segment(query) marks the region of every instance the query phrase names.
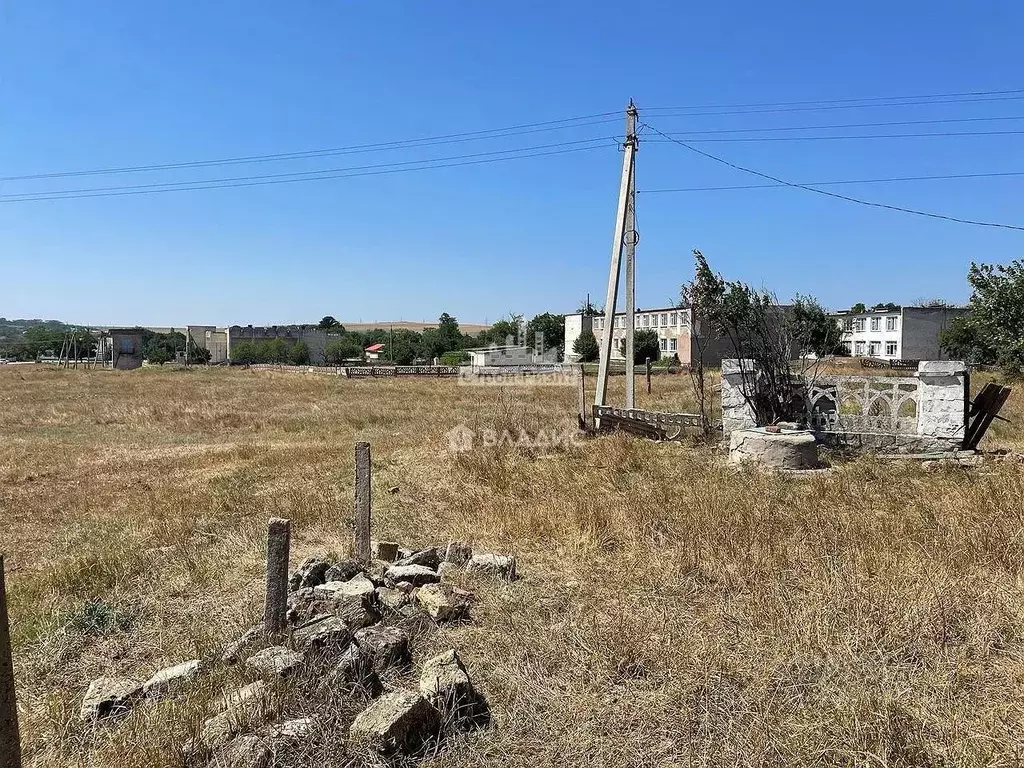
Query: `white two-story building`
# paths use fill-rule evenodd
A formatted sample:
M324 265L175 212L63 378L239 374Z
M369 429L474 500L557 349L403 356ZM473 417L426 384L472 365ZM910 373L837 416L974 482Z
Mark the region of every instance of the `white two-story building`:
M955 307L904 307L896 310L878 309L860 313L840 312L833 315L842 331L843 344L851 356L895 360L941 360L947 358L940 346L939 337L953 319L968 313L968 309Z

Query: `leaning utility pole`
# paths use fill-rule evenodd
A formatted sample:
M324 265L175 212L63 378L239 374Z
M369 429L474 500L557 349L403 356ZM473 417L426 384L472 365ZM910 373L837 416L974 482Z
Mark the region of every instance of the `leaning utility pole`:
M635 248L638 238L635 228L635 156L638 146L636 127L638 112L631 99L626 112L626 137L624 143L624 155L605 306L605 319L600 353L598 377L596 385L595 406L605 406L609 365L611 356L621 259L624 251L626 256L625 336L626 380L626 408L634 408L633 356L635 311ZM599 420L595 419L595 428L599 426Z

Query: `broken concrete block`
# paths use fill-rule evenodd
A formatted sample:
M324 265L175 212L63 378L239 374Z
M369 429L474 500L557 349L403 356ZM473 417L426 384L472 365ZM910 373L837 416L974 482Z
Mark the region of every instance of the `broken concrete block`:
M350 744L365 744L382 754L402 753L411 754L438 730L440 722L437 710L420 694L409 691L398 691L378 698L357 716L350 729Z
M211 750L221 750L249 725L250 721L262 717L269 701L269 693L266 683L260 680L224 695L215 705L220 712L204 722L196 739L187 746L185 752L190 754L202 749ZM245 745L240 743L239 747L241 754L246 754Z
M329 616L309 623L296 629L292 636L293 643L296 649L303 652L319 651L329 649L341 649L347 646L352 638L352 631L343 619L333 616Z
M415 600L434 621L455 621L462 620L468 617L469 605L466 600L454 594L454 589L450 586L437 583L421 586L415 593Z
M398 559L398 555L399 545L395 542L383 541L371 542L371 548L372 558L390 563Z
M253 648L257 647L265 642L262 622L248 630L226 648L222 656L222 662L229 664L235 664L241 661Z
M159 671L143 684L143 694L149 698L158 698L167 694L176 687L197 677L201 670L201 662L197 660L192 660L180 664L165 668Z
M396 565L390 567L386 573L386 583L396 585L402 582L407 582L415 586L439 581L440 577L435 570L427 566L415 564L411 565Z
M355 642L358 646L371 660L374 667L378 670L383 670L389 667L398 666L406 666L411 663L410 640L409 634L401 628L393 627L373 626L358 630L355 634Z
M324 583L326 574L331 564L322 559L314 557L307 557L289 577L289 586L292 591L302 588L313 587Z
M467 543L459 541L450 541L447 547L443 561L458 566L464 566L473 556L472 548Z
M296 652L280 646L275 646L265 649L253 655L246 661L246 665L262 676L286 678L295 673L302 665L305 659L304 654Z
M454 649L428 660L424 665L420 682L420 691L427 700L442 712L451 712L472 703L476 697L468 672Z
M376 590L377 594L377 602L385 612L397 612L410 601L409 595L399 590L386 587L380 587Z
M472 574L487 576L510 581L516 579L516 560L513 556L487 553L489 554L478 554L471 557L467 565L467 571Z
M409 566L416 565L425 566L431 569L436 569L441 559L435 547L428 547L415 552L394 562L394 566Z
M92 681L84 697L79 716L80 720L87 721L126 714L134 700L142 694L142 685L139 681L128 678L122 678L101 677Z
M211 764L220 768L270 768L273 764L273 752L264 738L251 734L244 734L231 739L222 749L218 750Z
M324 582L340 581L344 582L350 580L362 571L362 566L357 560L351 559L346 559L332 565L325 574Z
M359 687L365 690L371 697L379 695L383 687L379 678L373 667L373 660L369 654L354 642L345 652L333 670L333 678L344 687Z
M275 742L301 741L310 735L316 726L316 719L311 717L305 717L289 720L278 724L274 724L269 727L268 732L271 739Z
M345 581L330 581L315 588L315 592L319 596L335 599L342 597L356 597L370 600L375 590L375 585L364 575L360 573Z

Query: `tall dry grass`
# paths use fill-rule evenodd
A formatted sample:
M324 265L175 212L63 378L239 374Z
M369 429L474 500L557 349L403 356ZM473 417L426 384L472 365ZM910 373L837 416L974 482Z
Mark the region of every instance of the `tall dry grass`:
M461 538L518 554L525 578L510 585L472 584L478 595L473 624L456 628L420 628L417 655L456 646L493 706L493 727L450 740L431 765L1017 765L1024 761L1024 602L1022 592L1024 465L1004 461L927 473L917 464L860 459L825 475L803 480L732 470L709 448L612 436L540 451L501 445L450 454L445 433L458 423L482 429L558 430L573 425L573 389L470 387L447 381L354 381L308 375L223 370L90 372L19 368L0 372L0 548L6 551L24 745L30 766L181 766L180 746L194 733L211 699L246 679L242 671L218 669L181 697L139 709L116 726L84 727L75 716L88 681L102 674L148 675L158 667L190 658L209 658L259 614L263 537L268 516L290 517L295 529L294 560L312 552L345 552L351 513L353 441L373 442L375 535L413 545ZM690 408L689 382L683 377L656 377L651 398L638 386L640 402L670 411ZM343 728L326 728L294 764L345 765ZM997 425L985 447L1019 447L1021 406L1016 393L1006 412L1018 423ZM283 691L276 702L281 717L303 714L312 706L309 691ZM344 721L360 704L335 695L319 714ZM409 685L413 672L387 682Z

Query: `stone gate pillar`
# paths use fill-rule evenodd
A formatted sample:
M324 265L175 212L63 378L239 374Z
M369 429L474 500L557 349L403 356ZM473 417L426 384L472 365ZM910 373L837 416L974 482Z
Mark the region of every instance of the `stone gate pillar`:
M721 373L722 385L721 390L722 406L723 440L728 443L731 431L750 428L757 425L753 410L747 402L744 393L743 371L750 379L756 372L755 361L748 359L723 359L721 365Z
M933 442L937 450L949 450L957 446L964 439L969 397L967 390L967 372L965 363L961 361L920 361L918 371L917 434L927 441Z

